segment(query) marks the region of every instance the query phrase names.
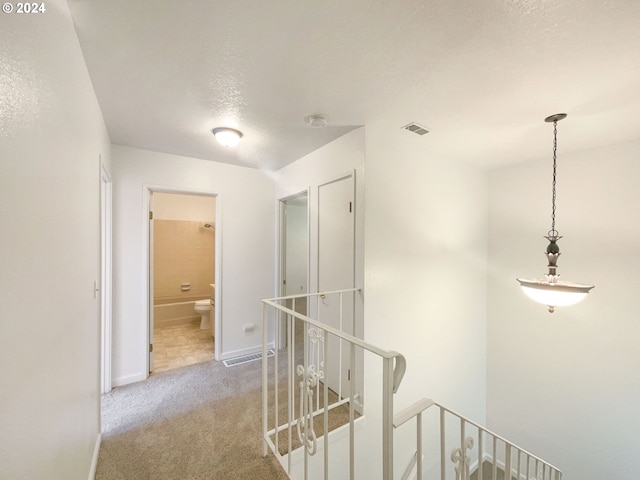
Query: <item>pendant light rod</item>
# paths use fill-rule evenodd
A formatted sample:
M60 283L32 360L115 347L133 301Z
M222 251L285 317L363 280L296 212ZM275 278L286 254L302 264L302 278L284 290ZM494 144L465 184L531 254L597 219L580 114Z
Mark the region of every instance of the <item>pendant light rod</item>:
M559 234L555 229L556 203L556 177L557 155L557 122L567 117L566 113L561 113L559 114L551 115L545 119L545 122L554 124L553 143L553 169L552 192L552 222L551 229L549 233L550 236L556 236Z

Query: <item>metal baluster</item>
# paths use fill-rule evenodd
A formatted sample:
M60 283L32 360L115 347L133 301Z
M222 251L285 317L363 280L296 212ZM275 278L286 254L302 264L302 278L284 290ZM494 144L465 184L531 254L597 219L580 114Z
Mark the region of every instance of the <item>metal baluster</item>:
M308 370L308 325L305 321L304 326L304 337L303 362L304 372L302 376L304 384L304 395L301 395L300 401L302 402L301 408L302 410L302 416L304 424L304 443L305 441L304 450L304 479L308 480L308 449L306 445L307 437L306 433L308 426L308 403L306 397L307 394L306 389Z
M493 440L492 463L493 464L492 473L492 479L496 479L497 477L497 460L496 456L497 446L497 441L496 437L492 434Z
M275 447L276 451L279 451L279 436L278 432L279 424L279 367L278 363L279 353L277 346L280 338L280 324L283 316L279 314L274 322L274 388L274 405L275 413L274 417L275 421Z
M329 480L329 434L328 436L329 428L329 421L328 417L329 413L328 404L328 384L326 378L323 384L324 388L324 426L323 430L324 434L324 479ZM323 351L324 349L323 357L326 361L328 354L328 335L326 331L324 333L325 340L323 343Z
M441 480L446 480L445 464L445 413L444 409L440 406L440 451L441 457L440 461L441 465Z
M417 453L416 451L417 459L417 476L418 480L422 480L423 476L422 475L423 462L422 457L422 412L417 414Z
M483 480L483 432L479 427L478 429L478 476L478 480Z
M268 381L267 358L267 342L268 320L267 305L263 303L263 343L262 374L262 391L263 413L262 423L263 433L263 457L266 457L268 444L266 440L267 436L268 426L267 422L268 416Z
M511 478L511 445L507 443L505 445L505 478L508 478L507 479Z
M465 462L466 452L465 443L466 445L465 438L465 423L463 419L460 419L460 464L459 462L460 476L461 480L468 480L468 479L465 473L466 469L465 468Z
M292 429L293 419L294 397L294 379L295 345L294 339L295 323L295 317L289 315L289 318L287 332L288 336L287 340L288 346L288 372L287 381L288 403L288 472L290 475L292 468Z
M342 375L342 355L343 339L339 337L339 367L338 372L340 372L339 382L338 389L338 399L340 400L343 398L342 393L342 384L343 380ZM343 294L341 291L339 294L339 328L340 332L343 332Z
M355 479L355 433L354 422L355 418L354 403L354 398L355 394L353 380L350 385L349 406L349 427L350 459L350 478L351 480ZM355 344L351 343L350 346L350 367L352 371L355 371L354 367L355 363ZM390 415L392 417L392 409ZM392 430L390 435L393 435ZM391 453L393 456L393 451Z

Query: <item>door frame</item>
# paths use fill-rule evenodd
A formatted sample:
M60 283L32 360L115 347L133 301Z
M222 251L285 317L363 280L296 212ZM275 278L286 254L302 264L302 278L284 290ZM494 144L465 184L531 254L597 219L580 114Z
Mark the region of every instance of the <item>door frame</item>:
M101 366L100 370L101 380L101 394L110 392L112 388L112 287L112 180L100 157L100 239L101 261L100 281L101 305Z
M222 314L223 297L222 252L222 235L223 227L222 204L222 194L213 191L193 189L188 189L177 187L143 184L143 203L146 207L143 212L144 243L143 248L146 261L145 289L147 297L146 310L144 317L146 331L144 349L146 361L146 378L149 378L150 356L150 341L153 337L153 280L151 276L153 264L151 243L153 239L149 219L149 213L150 199L153 193L168 193L207 196L215 197L216 201L215 210L215 222L216 228L214 261L215 265L214 272L215 295L214 314L214 359L219 361L222 344L223 329Z
M280 297L285 295L284 279L286 272L286 202L302 196L307 196L307 218L306 273L307 289L309 289L310 283L310 254L311 248L310 243L311 239L310 224L310 195L311 187L305 189L278 199L278 227L277 231L278 235L277 242L278 247L276 296ZM283 318L280 318L280 336L276 340L276 348L281 349L286 348L286 331ZM307 300L307 313L310 305Z

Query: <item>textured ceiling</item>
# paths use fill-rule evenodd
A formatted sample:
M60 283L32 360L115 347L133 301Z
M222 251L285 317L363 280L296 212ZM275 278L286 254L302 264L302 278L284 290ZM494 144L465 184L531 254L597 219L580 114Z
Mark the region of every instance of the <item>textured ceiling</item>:
M447 0L433 1L391 0L274 0L268 1L68 0L89 71L113 143L270 170L278 169L357 127L372 122L386 122L392 130L414 121L432 128L432 132L420 138L406 131L407 142L421 142L426 151L448 160L472 163L489 168L549 155L552 129L542 121L548 115L562 111L570 115L559 127L560 151L580 150L640 138L640 2L636 0ZM210 130L217 126L232 126L245 132L241 144L233 150L218 146ZM304 123L305 115L325 113L329 126L313 129Z

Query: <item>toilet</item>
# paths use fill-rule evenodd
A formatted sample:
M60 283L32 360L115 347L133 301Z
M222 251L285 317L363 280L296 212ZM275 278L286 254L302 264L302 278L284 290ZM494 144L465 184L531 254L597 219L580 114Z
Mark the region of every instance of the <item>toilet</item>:
M195 301L194 309L201 317L200 329L210 329L210 321L211 299L203 299Z

